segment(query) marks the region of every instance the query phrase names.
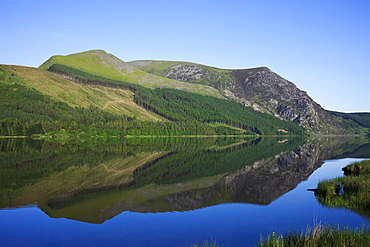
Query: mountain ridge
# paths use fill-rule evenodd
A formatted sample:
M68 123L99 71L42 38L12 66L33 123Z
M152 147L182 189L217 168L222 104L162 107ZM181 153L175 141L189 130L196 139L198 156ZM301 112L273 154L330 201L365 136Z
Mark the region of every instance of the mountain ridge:
M305 134L304 130L293 123L280 120L268 114L259 114L248 108L227 100L173 89L159 88L154 90L137 84L132 84L95 75L63 65L54 64L49 67L58 68L58 72L43 71L35 68L7 66L0 66L0 85L2 89L0 93L0 136L27 136L36 135L61 136L65 139L68 135L77 136L105 136L148 135L163 136L194 135L261 134L281 134L278 129L286 129L290 134ZM126 89L128 97L122 99L136 107L156 115L157 120L153 119L138 119L137 115L131 116L117 112L108 113L106 107L113 105L111 98L116 97ZM123 105L115 105L118 110L126 107ZM101 97L105 92L109 93L105 99ZM77 94L77 90L85 92ZM69 80L63 78L67 76Z
M60 64L84 71L90 73L106 77L114 80L118 80L140 85L151 88L176 88L182 90L216 97L223 98L219 92L213 88L208 86L197 85L191 84L156 76L141 70L125 62L113 55L108 53L103 50L94 50L63 56L53 56L41 65L40 64L39 69L47 71L52 64Z
M314 134L362 134L369 125L367 117L357 118L326 111L309 97L307 93L299 89L292 83L265 67L247 69L227 70L193 63L145 60L126 63L117 57L102 50L94 50L63 56L53 56L37 68L6 66L0 66L0 81L5 90L3 94L7 97L14 95L8 102L0 102L0 107L5 109L0 117L0 127L9 133L26 132L20 127L21 121L34 117L35 121L55 121L60 118L63 122L52 123L37 122L39 130L50 129L50 124L60 130L66 127L68 131L74 131L79 122L92 124L92 128L85 126L91 134L94 128L117 128L115 134L120 128L121 133L139 135L173 133L180 134L219 133L241 133L239 129L258 134L302 134L308 132ZM17 91L32 95L30 103ZM45 96L26 91L32 89ZM74 121L73 127L68 126L68 121ZM148 123L152 121L162 121L162 123ZM58 116L53 112L59 112L63 115ZM109 119L102 123L104 116ZM44 107L47 114L41 112ZM139 116L134 113L142 111ZM201 129L190 131L190 128ZM23 120L17 115L24 116ZM59 101L66 103L60 105ZM143 123L136 120L149 122Z

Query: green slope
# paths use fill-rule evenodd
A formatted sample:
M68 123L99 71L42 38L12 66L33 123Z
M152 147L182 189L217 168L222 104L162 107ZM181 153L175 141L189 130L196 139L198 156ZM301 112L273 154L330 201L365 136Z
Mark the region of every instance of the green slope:
M187 82L192 83L208 85L218 87L224 87L232 81L231 74L231 70L221 69L194 63L186 62L165 61L143 60L136 60L128 63L142 70L152 74L164 77Z
M63 75L66 79L74 80L68 77L78 74L80 78L88 77L91 86L91 79L94 79L96 84L100 85L100 82L96 83L96 80L101 81L113 80L115 84L131 85L129 87L121 86L121 89L129 89L135 92L135 96L131 93L130 97L135 97L135 102L146 109L172 121L192 121L194 120L202 122L220 122L229 124L239 127L246 125L238 121L232 121L222 113L215 112L222 120L213 118L201 120L193 114L194 110L183 109L182 105L187 103L176 98L177 103L171 102L169 105L168 100L163 101L163 95L158 95L159 89L168 88L177 89L198 94L222 98L221 94L231 100L251 106L258 111L267 112L271 113L259 104L256 104L234 94L244 89L232 88L241 86L235 83L235 76L233 70L221 69L216 68L193 63L181 62L140 60L126 63L116 57L101 50L94 50L65 56L53 56L38 68L45 70L49 70L58 73L58 70L64 72L69 71ZM324 124L326 127L320 130L324 132L337 133L362 133L366 130L361 129L357 122L352 119L342 119ZM134 88L131 84L144 86L145 88L157 89L154 93L148 91L144 92L136 87ZM121 101L118 99L105 103L103 108L119 102ZM247 130L255 130L257 126L253 126L247 125ZM263 133L275 134L277 131L259 131ZM259 128L267 123L263 122L257 124ZM332 117L324 115L324 119ZM83 78L79 83L85 83ZM337 131L342 128L347 131ZM61 69L60 66L67 66ZM86 73L90 75L80 74ZM339 126L331 126L336 124ZM212 111L215 111L214 106Z
M245 132L245 130L229 127L224 124L210 124L204 119L195 119L200 116L200 112L195 116L181 112L177 112L176 105L181 104L181 100L177 102L168 102L156 91L134 84L127 84L127 88L116 87L125 83L95 76L79 70L71 69L75 72L88 77L99 78L98 82L104 82L105 86L97 84L81 84L66 80L52 73L25 67L0 65L0 136L30 136L34 134L46 134L65 138L69 136L124 135L204 135L227 134L239 134ZM189 95L196 95L201 102L203 97L208 97L215 100L223 100L212 97L189 93ZM173 122L166 121L163 117L177 121ZM175 94L182 91L174 89ZM152 112L159 113L162 117Z
M370 128L370 113L365 112L361 113L344 113L340 112L330 111L331 114L335 116L340 117L347 120L351 120L362 126L366 128Z
M52 57L38 69L16 66L0 66L0 86L2 87L0 103L0 136L5 136L41 134L76 135L84 134L89 136L104 135L154 135L158 136L199 135L260 134L264 135L287 134L305 134L305 130L292 121L285 121L268 114L257 112L250 108L238 103L217 97L212 92L216 90L207 91L210 87L202 85L195 85L162 78L150 75L134 67L103 51L92 51L72 55ZM143 77L158 80L154 88L141 86ZM188 87L184 90L177 90L176 84ZM201 93L195 90L201 88ZM149 86L154 85L152 80Z
M205 95L208 95L216 97L223 98L217 90L211 87L203 85L196 85L169 79L147 73L119 59L113 55L109 54L102 50L95 50L64 56L53 56L39 67L42 70L47 70L54 64L60 64L96 75L102 76L110 79L127 82L135 84L139 84L151 88L174 88Z
M70 107L81 107L88 108L95 107L116 115L124 115L147 121L153 121L164 120L163 118L135 104L133 100L134 96L132 91L116 88L106 88L108 87L85 85L77 84L59 77L52 73L33 68L20 66L10 66L0 65L0 84L4 89L1 93L5 93L5 88L12 87L25 87L26 91L34 89L40 94L54 101L67 103ZM13 104L26 96L22 95L16 96L20 93L14 90L6 93L9 99L9 103ZM5 94L2 98L0 103L5 103Z
M75 87L74 83L61 79L50 73L46 73L33 68L6 66L0 65L0 136L30 136L34 134L43 134L51 132L55 133L61 131L65 136L65 131L71 131L76 135L79 133L84 133L88 135L119 135L124 129L124 123L135 120L135 118L120 114L114 114L99 108L91 103L87 108L77 102L74 107L57 98L71 97L80 100L94 101L100 98L88 94L95 91L91 88L83 88ZM49 95L48 90L57 90ZM104 92L99 95L103 98Z
M284 129L290 134L304 134L304 129L291 121L285 121L268 114L255 111L251 108L235 102L223 99L187 92L180 90L165 88L157 88L154 90L135 84L110 79L92 74L63 65L57 64L53 64L49 70L75 81L79 83L94 85L102 85L109 87L127 88L135 92L135 103L169 120L174 121L174 130L189 131L189 127L195 129L204 129L203 133L211 133L204 128L204 124L213 123L221 123L226 124L259 134L269 135L283 133L278 129ZM145 123L143 129L159 128L151 124ZM188 124L186 130L184 123ZM140 128L137 124L135 128ZM195 133L200 135L200 132Z

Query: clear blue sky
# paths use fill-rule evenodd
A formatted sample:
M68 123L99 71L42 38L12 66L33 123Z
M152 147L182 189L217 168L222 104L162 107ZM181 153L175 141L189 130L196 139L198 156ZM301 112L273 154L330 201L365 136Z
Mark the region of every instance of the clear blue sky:
M0 52L0 63L37 67L53 55L65 55L95 49L103 49L125 61L144 59L188 61L223 68L246 68L266 66L297 85L301 89L307 91L309 95L326 109L348 112L370 111L370 0L293 0L289 1L279 0L264 1L232 0L182 0L144 1L92 0L88 1L70 0L56 1L26 0L0 1L0 21L1 25Z

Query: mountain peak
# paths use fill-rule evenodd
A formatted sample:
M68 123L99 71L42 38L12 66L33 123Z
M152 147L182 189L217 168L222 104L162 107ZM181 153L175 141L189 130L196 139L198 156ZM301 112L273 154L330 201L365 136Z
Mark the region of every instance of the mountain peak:
M67 55L59 55L53 56L41 65L39 68L43 70L47 70L52 64L61 64L79 69L82 68L86 70L92 69L92 70L103 67L108 67L113 66L119 73L126 72L132 73L136 68L126 63L115 56L109 53L104 50L96 49L98 50L91 50L73 54Z
M131 64L123 61L117 57L103 50L92 50L65 56L53 56L39 67L42 70L47 70L54 64L58 64L84 71L91 74L105 77L110 79L138 84L151 88L174 88L186 91L193 92L216 97L223 98L217 90L209 86L203 85L196 85L176 80L173 80L151 74L139 69Z
M104 50L100 49L96 49L94 50L90 50L82 52L71 54L66 56L73 56L77 55L90 54L102 55L109 54Z

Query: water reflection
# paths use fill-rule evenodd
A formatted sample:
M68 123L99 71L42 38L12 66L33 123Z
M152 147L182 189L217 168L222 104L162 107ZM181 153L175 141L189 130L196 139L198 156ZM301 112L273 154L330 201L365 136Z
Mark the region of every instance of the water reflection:
M86 222L101 223L114 217L124 211L151 212L186 211L227 202L242 202L266 205L297 186L300 182L307 179L314 170L321 166L323 160L350 154L357 155L370 151L366 140L355 138L348 140L330 138L306 140L302 138L267 138L251 139L229 138L144 138L146 139L108 140L93 139L84 143L71 143L63 145L46 141L34 141L27 139L0 139L0 207L18 207L36 202L42 210L50 216L56 218L63 217Z

